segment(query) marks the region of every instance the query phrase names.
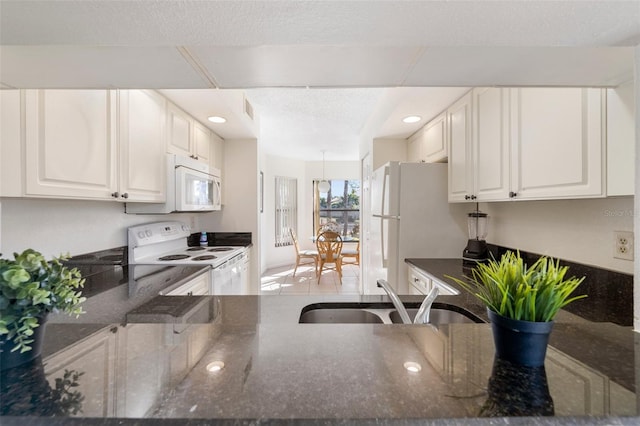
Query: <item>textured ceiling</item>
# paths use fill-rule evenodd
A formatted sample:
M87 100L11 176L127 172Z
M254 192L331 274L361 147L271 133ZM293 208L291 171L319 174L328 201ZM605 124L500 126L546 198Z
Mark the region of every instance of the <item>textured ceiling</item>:
M0 1L0 88L143 88L166 89L165 94L202 121L213 111L223 111L230 118L227 126L208 125L223 138L258 137L270 154L316 160L321 149L327 149L327 159L358 159L358 141L363 134L376 137L407 137L424 124L404 125L398 119L409 111L429 119L470 86L614 86L633 77L633 46L640 44L640 1L172 1L160 0L120 1L4 1ZM250 123L242 113L243 91L219 89L243 89L261 119Z

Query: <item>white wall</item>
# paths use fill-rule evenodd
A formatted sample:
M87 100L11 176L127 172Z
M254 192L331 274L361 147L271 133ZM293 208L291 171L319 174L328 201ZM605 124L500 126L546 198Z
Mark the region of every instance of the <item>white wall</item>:
M209 231L222 232L251 232L253 245L250 253L251 259L250 292L255 293L259 292L260 272L260 260L259 209L258 200L259 196L258 149L258 142L254 139L239 139L237 140L225 140L224 147L224 160L222 169L223 187L222 210L204 215L201 219L201 228Z
M116 202L13 198L3 198L0 225L1 245L3 257L11 257L14 252L20 252L27 248L32 248L43 253L47 258L65 253L75 255L127 245L127 228L137 224L167 220L182 220L198 229L200 216L196 214L142 215L124 214L124 204Z
M373 139L373 171L388 162L393 161L398 161L403 162L407 161L408 139Z
M633 231L634 201L633 197L614 197L599 199L502 202L498 203L480 203L480 209L489 214L489 231L487 240L496 244L600 267L633 275L633 261L613 259L613 231Z

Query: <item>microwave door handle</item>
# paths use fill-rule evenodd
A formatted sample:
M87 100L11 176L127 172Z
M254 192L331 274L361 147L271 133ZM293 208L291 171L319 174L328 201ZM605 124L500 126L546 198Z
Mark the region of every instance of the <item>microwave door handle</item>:
M214 205L221 205L221 183L218 179L214 179L213 184L214 182L214 199L213 201Z

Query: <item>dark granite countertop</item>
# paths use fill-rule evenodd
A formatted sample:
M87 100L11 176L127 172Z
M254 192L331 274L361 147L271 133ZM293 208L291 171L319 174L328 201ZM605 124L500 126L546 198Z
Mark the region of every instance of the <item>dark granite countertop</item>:
M640 420L635 388L640 362L634 358L634 348L640 340L631 328L607 322L593 322L564 311L557 317L544 371L526 371L515 366L494 365L490 324L477 323L434 326L374 324L297 324L303 307L316 303L389 303L387 296L330 295L316 296L156 296L161 288L172 285L161 273L140 288L138 282L119 283L77 320L53 320L49 322L42 357L32 364L3 373L2 425L55 424L200 424L308 423L447 424L637 424ZM548 380L548 393L554 404L555 417L514 417L499 419L479 419L479 412L491 402L493 413L500 413L499 404L511 407L518 394L530 395L528 389L542 377ZM439 307L456 306L486 319L486 311L470 296L438 296ZM443 259L440 270L426 260L412 259L407 261L442 279L457 263ZM64 389L64 374L78 385L56 393L56 378ZM225 364L219 372L208 372L207 365L218 360ZM419 363L421 370L416 373L404 369L407 362ZM420 303L421 296L402 296L405 302ZM74 407L83 410L72 417ZM130 294L136 302L127 302Z

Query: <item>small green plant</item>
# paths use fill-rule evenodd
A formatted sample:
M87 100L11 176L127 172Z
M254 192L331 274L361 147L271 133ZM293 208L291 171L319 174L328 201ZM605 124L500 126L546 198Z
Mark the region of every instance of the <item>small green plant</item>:
M39 320L51 312L61 312L77 316L83 312L80 305L85 299L78 290L84 285L84 280L77 268L69 269L60 262L69 258L66 256L60 256L47 262L41 253L31 249L27 249L20 254L14 253L14 260L0 259L0 334L15 344L11 351L18 351L25 352L31 350L32 336L35 328L39 326Z
M448 276L484 303L489 309L498 314L512 319L537 322L551 322L559 310L573 301L586 297L586 295L570 296L585 278L572 277L565 279L568 267L559 265L559 261L544 256L538 259L532 266L528 267L518 253L507 251L498 262L494 258L486 263L480 263L471 271L471 276L464 280Z

